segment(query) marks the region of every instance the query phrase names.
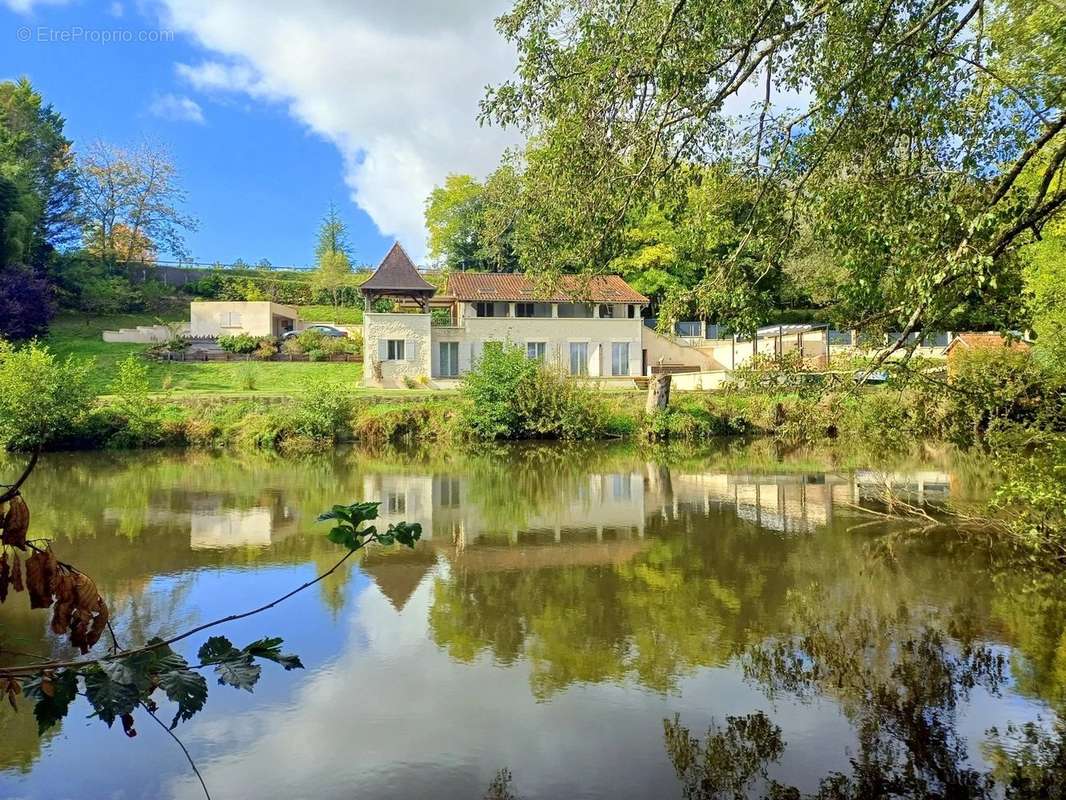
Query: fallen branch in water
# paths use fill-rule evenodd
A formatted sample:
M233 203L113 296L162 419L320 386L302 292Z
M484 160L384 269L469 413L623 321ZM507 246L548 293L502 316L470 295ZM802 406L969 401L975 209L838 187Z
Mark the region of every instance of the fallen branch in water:
M884 506L884 511L841 500L840 505L865 515L876 517L873 521L855 525L848 528L849 532L872 526L881 520L893 522L912 523L911 532L927 533L940 528L949 528L974 532L1010 534L1010 529L1004 521L987 516L971 514L945 506L938 506L931 514L929 508L906 501L885 478L881 483L879 494L873 499Z

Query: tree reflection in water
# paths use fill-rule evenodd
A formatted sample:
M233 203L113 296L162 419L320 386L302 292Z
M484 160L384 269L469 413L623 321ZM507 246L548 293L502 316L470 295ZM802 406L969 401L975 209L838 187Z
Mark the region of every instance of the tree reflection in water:
M1058 723L1047 729L1034 724L988 732L984 752L991 769L981 769L969 763L966 740L958 733L958 711L976 687L997 694L1006 680L1006 660L989 646L967 637L957 622L945 623L933 613L900 607L891 617L854 608L827 615L824 593L797 598L794 634L776 637L748 649L742 659L746 676L770 696L787 695L801 699L827 695L836 699L857 730L857 745L848 774L834 772L824 777L812 797L822 800L853 798L1041 798L1066 796L1066 727ZM664 744L686 800L755 797L776 799L805 797L798 788L769 778L769 768L787 749L781 729L760 711L746 716L727 718L724 728L713 724L701 741L676 718L664 721Z

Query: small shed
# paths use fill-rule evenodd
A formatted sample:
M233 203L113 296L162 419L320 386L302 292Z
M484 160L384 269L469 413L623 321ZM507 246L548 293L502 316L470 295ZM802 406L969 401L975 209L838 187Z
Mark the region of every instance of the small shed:
M436 288L423 278L407 254L398 242L394 243L374 273L359 287L365 299L365 309L370 311L375 300L381 298L409 299L415 302L424 314L429 312L429 301L436 292Z
M297 329L300 314L296 308L267 301L195 301L190 304L190 335L194 338L216 338L220 336L244 333L252 336L269 337L279 337L290 331Z

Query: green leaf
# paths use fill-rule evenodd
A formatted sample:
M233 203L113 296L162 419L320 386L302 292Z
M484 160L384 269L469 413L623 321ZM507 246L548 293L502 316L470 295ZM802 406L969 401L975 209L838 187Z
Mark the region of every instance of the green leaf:
M34 714L38 724L38 734L42 735L67 715L70 704L77 695L77 674L73 671L65 670L55 674L50 681L50 693L46 693L42 687L43 675L37 675L23 686L23 693L27 698L35 701Z
M96 669L85 673L86 696L98 717L110 727L117 717L133 711L139 700L139 692L135 686L115 681L102 669Z
M169 728L173 729L181 721L187 721L196 713L202 709L206 701L208 690L206 679L200 673L187 669L176 669L159 674L159 684L166 694L169 700L177 704L178 709Z
M225 684L251 692L261 674L261 667L253 663L250 655L238 651L236 656L217 663L216 668L219 684Z
M239 653L229 640L223 636L212 636L202 645L198 652L198 658L201 663L206 664L213 664L231 656L235 653Z
M332 542L336 544L346 544L351 539L351 535L354 533L354 529L348 526L336 526L327 534L327 538Z
M151 673L156 672L155 665L158 660L158 654L152 651L148 651L117 659L100 661L99 666L108 676L111 680L117 683L133 686L140 692L146 691L152 684Z
M413 548L415 544L421 537L422 529L420 523L412 523L402 522L394 525L390 525L388 532L394 540L408 547Z
M252 656L266 659L279 664L287 671L294 669L300 669L304 668L298 656L291 654L283 654L280 649L283 639L276 637L260 639L244 647L244 652Z
M356 526L361 522L377 518L379 502L362 502L352 504L348 506L334 505L331 510L320 515L317 520L324 521L338 519Z

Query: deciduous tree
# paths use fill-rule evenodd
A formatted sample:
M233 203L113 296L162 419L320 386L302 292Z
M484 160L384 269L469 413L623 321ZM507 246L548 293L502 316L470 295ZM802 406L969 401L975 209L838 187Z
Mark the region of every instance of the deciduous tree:
M179 258L186 257L184 234L196 229L196 221L181 210L186 198L176 166L165 148L146 142L130 150L98 141L81 157L79 168L84 240L86 247L113 265L126 266L151 253L165 251Z
M521 262L552 271L603 268L620 250L630 213L685 194L695 166L728 164L751 181L750 210L738 221L736 245L692 292L692 300L717 297L717 289L702 284L726 276L738 293L758 299L762 272L740 273L732 265L755 261L771 244L781 262L818 251L831 266L828 290L837 319L872 330L899 332L890 349L901 347L912 330L937 327L966 307L986 303L1019 275L1018 253L1066 204L1063 182L1066 79L1066 8L1059 3L1007 2L920 0L903 5L891 0L797 3L778 0L593 2L522 0L497 25L519 50L518 78L488 91L482 118L521 127L535 136L526 157ZM1030 184L1017 179L1037 163L1043 165ZM743 314L758 316L758 308L744 303ZM755 97L745 112L736 113L746 97Z

